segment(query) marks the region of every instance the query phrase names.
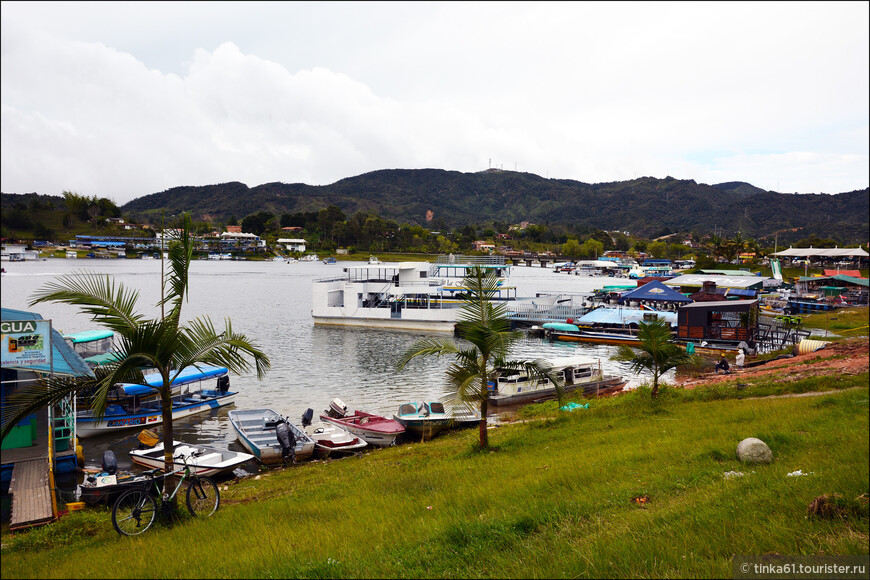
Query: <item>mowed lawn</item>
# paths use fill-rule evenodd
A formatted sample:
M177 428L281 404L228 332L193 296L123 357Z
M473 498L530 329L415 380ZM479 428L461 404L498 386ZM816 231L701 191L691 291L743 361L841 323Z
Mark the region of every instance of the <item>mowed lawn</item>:
M771 554L868 554L869 424L866 374L860 386L831 394L796 397L687 401L667 393L653 404L644 388L570 412L545 412L526 422L491 429L492 451L478 451L476 428L337 461L307 463L221 484L223 504L211 519L199 521L183 515L170 525L159 524L138 538L119 537L113 530L108 509L89 509L69 514L54 524L3 539L2 578L64 578L311 577L315 578L458 577L525 578L600 577L731 577L733 556ZM745 465L736 459L736 445L746 437L758 437L771 446L775 459L771 465ZM848 508L840 518L824 519L807 514L808 505L822 494L840 494Z

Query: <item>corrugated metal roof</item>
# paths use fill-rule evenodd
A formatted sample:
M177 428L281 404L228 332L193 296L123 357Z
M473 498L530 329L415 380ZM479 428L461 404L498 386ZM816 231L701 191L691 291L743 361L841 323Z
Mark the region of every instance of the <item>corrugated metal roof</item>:
M755 276L733 276L715 275L687 274L665 281L665 285L674 287L689 286L693 286L702 287L704 282L708 281L715 282L716 286L720 288L750 288L754 287L761 288L766 278Z

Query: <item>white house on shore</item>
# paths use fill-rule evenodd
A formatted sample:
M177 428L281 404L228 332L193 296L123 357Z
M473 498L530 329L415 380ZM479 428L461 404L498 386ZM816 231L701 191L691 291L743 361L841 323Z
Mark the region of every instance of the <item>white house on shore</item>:
M292 239L282 238L277 240L277 244L283 245L288 252L306 252L306 241L303 239Z

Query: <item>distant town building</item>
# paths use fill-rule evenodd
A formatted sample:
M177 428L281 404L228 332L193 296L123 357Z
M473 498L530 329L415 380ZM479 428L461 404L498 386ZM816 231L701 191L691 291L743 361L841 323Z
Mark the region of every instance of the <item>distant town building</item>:
M306 240L302 239L293 239L281 238L276 241L276 244L283 245L286 251L293 252L306 252Z

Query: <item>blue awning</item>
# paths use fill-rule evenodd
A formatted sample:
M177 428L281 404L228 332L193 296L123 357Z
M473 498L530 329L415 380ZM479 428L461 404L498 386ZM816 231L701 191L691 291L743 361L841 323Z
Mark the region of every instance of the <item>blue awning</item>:
M173 386L178 386L210 378L228 374L228 369L224 367L215 366L207 364L198 364L185 367L178 376L172 383ZM144 376L146 385L159 388L163 386L163 380L160 373L151 373ZM171 371L170 378L174 375L175 371Z
M52 354L52 364L19 367L13 366L17 370L65 375L72 376L82 376L95 377L94 373L89 366L69 345L58 331L52 328L51 334ZM37 313L3 308L0 317L4 320L43 320L42 316Z
M66 339L70 340L75 344L100 340L113 337L114 333L110 330L89 330L76 333L69 333L62 336Z

